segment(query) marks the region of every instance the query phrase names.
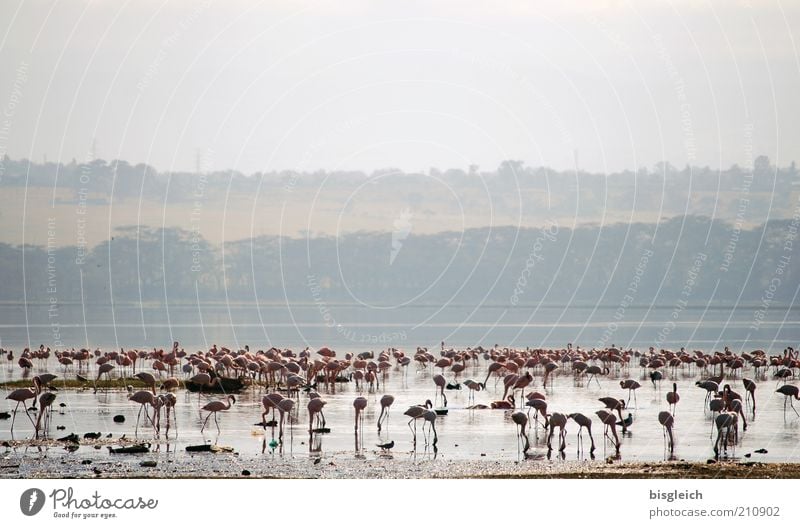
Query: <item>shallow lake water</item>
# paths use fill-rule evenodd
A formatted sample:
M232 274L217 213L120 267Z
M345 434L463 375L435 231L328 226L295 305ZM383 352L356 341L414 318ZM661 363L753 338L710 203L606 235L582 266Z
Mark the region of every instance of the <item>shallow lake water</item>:
M324 411L330 433L308 435L307 395L302 391L284 432L283 444L273 450L268 441L278 436L278 430L254 425L261 420L263 388L250 388L236 395L236 402L229 411L219 412L219 434L212 418L202 434L200 429L206 414L199 409L210 400L225 399L220 395L201 395L183 390L177 391L177 424L165 439L163 418L160 438L155 438L152 428L140 422L138 436L134 433L139 406L128 400L125 391L59 390L55 404L64 403L65 407L54 407L50 437L57 438L73 432L82 437L87 431L113 435L109 442L122 437L148 442L162 453L173 452L178 459L187 456L185 446L206 443L228 446L246 456L313 457L379 458L378 444L394 440L393 455L418 460L435 457L451 460L519 460L523 457L509 410L468 410L468 389L446 391L449 414L437 417L435 425L439 440L435 450L424 442L420 421L417 426L416 450L404 410L436 396L432 377L439 369L415 370L413 363L407 372L400 368L392 368L378 390L358 392L353 383L337 383L335 390L318 389L327 403ZM757 383L757 413L747 412L748 426L735 449L729 449L728 458L738 459L752 453L750 461L800 461L800 420L790 408L784 416L784 396L775 393L776 383L769 373ZM641 368L632 366L624 376L639 379L642 386L629 403L635 422L623 436L619 460L631 462L669 460L657 413L668 409L665 394L673 388L671 378L654 387ZM677 372L675 380L681 398L675 414L675 451L672 458L703 461L713 456L712 414L703 408L706 392L693 384L702 375L694 369ZM619 377L599 376L599 381L575 380L571 373L562 372L546 390L549 412L581 412L592 418L596 450L594 454L599 460L615 455L611 441L604 441L603 429L594 412L604 407L597 399L606 396L627 399L627 391L619 388ZM584 432L583 450L579 452L578 427L571 419L567 425L567 445L562 458L571 461L590 459L588 435ZM527 457L540 460L548 456L546 437L541 427L527 431L532 445ZM353 399L360 394L369 400L361 436L355 436ZM375 423L381 408L378 401L383 394L395 395L388 422L379 436ZM475 402L485 404L502 397L503 385L490 379L486 391L476 392ZM13 440L32 438L32 426L21 410L17 417ZM460 375L460 379L484 379L488 363L482 360ZM123 457L83 444L78 452L95 459ZM62 445L38 448L15 447L15 451L64 453ZM0 440L12 440L9 420L0 421ZM5 380L20 369L3 361L0 365ZM729 379L733 389L744 395L741 379ZM531 390L543 391L541 376L536 376ZM121 413L127 418L124 424L113 423L112 417ZM552 459L558 461L556 430ZM59 372L54 364L37 370ZM10 410L9 401L5 400L0 408ZM765 454L753 453L758 449L767 449ZM449 381L454 376L446 371Z

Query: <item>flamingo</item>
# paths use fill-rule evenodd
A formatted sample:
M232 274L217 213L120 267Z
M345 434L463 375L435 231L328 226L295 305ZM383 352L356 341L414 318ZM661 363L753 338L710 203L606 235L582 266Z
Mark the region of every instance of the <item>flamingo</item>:
M468 402L474 402L475 392L482 390L485 388L483 384L470 379L464 380L464 384L469 390Z
M569 418L576 422L579 426L578 436L579 444L582 444L582 430L585 426L588 432L590 437L591 443L590 453L593 453L595 449L595 445L592 434L591 430L591 426L592 422L590 418L580 413L573 413L568 415L568 419Z
M174 420L176 431L177 429L177 417L175 408L177 401L176 396L172 393L167 393L160 396L163 400L166 416L167 421L166 428L166 435L168 436L170 425L170 411L171 409Z
M752 408L753 416L755 416L756 404L755 396L756 384L753 380L746 378L742 378L743 384L746 391L745 398L746 396L746 401L752 401Z
M427 399L424 406L416 405L409 407L404 413L405 416L409 416L410 418L408 425L413 434L413 442L416 446L416 421L420 418L422 418L426 411L432 407L431 401ZM412 430L412 421L414 425Z
M275 409L277 409L279 403L283 400L283 396L278 393L271 393L262 397L262 404L264 411L262 414L262 424L265 429L267 425L266 415L272 410L273 418L274 423L274 417Z
M422 417L424 421L423 426L423 434L425 434L425 427L427 424L432 431L433 431L434 437L432 444L435 447L438 441L438 436L435 427L435 423L437 415L435 411L427 408L424 412ZM428 444L426 436L426 446Z
M673 382L673 391L666 394L666 399L673 413L676 414L676 406L680 399L680 395L678 393L677 388L677 384Z
M543 426L546 430L548 426L547 402L543 399L537 398L532 398L527 401L525 405L529 407L528 412L529 414L531 409L535 409L534 420L538 426L539 421L538 418L540 414L545 418Z
M23 388L14 390L5 397L8 399L17 402L14 410L10 432L13 434L13 429L17 411L20 404L24 404L28 399L36 399L41 390L39 378L35 376L33 379L34 387L32 388ZM26 405L22 405L31 422L34 426L34 421L29 412Z
M636 389L640 388L641 386L639 382L635 380L631 379L628 379L620 381L620 385L622 389L628 389L628 399L626 402L626 407L628 406L631 395L633 392L634 401L636 407L638 405L636 399Z
M731 435L733 435L734 447L738 439L738 415L733 412L722 412L716 417L715 422L718 433L714 446L714 451L717 458L719 457L719 447L721 443L726 452L727 448ZM723 439L723 429L725 429L725 434Z
M441 395L444 403L444 407L447 407L447 399L445 395L444 391L446 384L446 380L444 376L439 374L433 376L433 380L437 388L437 393ZM436 394L435 396L434 403L436 400Z
M156 395L156 381L155 377L151 374L147 372L139 372L133 376L143 382L146 386L150 387L153 394Z
M365 397L356 397L353 402L353 404L355 411L355 424L354 428L355 432L359 432L359 424L363 419L362 412L366 409L368 401ZM380 426L380 419L379 421L379 428Z
M622 432L625 433L626 431L626 425L622 416L621 410L626 408L624 400L620 399L618 400L614 398L610 397L604 397L599 399L605 406L608 409L612 411L617 411L620 421L623 421L622 428Z
M324 428L326 423L323 411L322 410L327 402L319 397L315 397L308 402L307 407L309 414L309 433L313 433L313 426L314 418L318 415L317 419L319 423L319 421L321 416L321 427Z
M556 412L549 415L550 430L547 441L548 449L552 451L551 442L554 431L557 426L560 429L559 436L559 452L564 451L566 444L566 432L567 416L561 413Z
M218 431L218 433L221 432L218 424L217 413L221 411L229 410L236 401L235 397L231 395L226 399L227 403L220 401L212 401L203 406L202 410L208 411L209 413L205 420L201 429L201 433L202 433L210 417L214 414L215 421Z
M165 379L163 383L161 384L160 389L164 391L170 392L177 389L180 385L179 379L172 377Z
M506 399L502 400L494 401L490 404L491 409L502 409L509 410L515 408L515 399L513 395L509 395Z
M524 390L528 385L532 383L533 379L532 375L528 371L523 375L518 377L512 388L512 396L515 391L520 389L520 401L523 401Z
M291 414L292 409L294 408L295 402L288 398L283 398L277 405L278 410L280 418L279 435L279 441L283 442L282 441L283 430L283 426L286 414Z
M719 389L719 384L712 380L705 380L701 381L696 381L695 385L707 391L704 403L708 401L712 396L712 395L717 393Z
M784 420L786 417L786 402L788 401L792 408L792 409L797 416L800 416L800 415L794 407L794 403L792 400L793 397L796 400L800 400L800 389L796 385L792 385L786 384L787 385L782 385L774 392L778 392L784 395L783 402L783 414Z
M661 380L663 379L663 375L661 371L655 370L650 373L650 378L653 384L655 390L656 386L656 382L658 382L658 387L660 390L661 384Z
M97 376L95 380L95 384L94 393L98 392L97 391L97 383L104 374L107 376L107 379L110 383L111 377L111 371L115 368L113 364L108 362L104 363L98 367L98 372Z
M524 438L524 442L523 453L527 453L530 446L528 437L526 431L528 420L527 414L520 411L512 413L511 418L518 428L518 442L520 438Z
M47 432L49 428L50 416L50 411L52 404L56 399L56 395L51 392L44 392L39 398L40 405L38 414L34 429L35 429L35 436L38 440L42 417L45 416L44 431L45 436L47 436Z
M616 431L616 419L613 414L605 410L600 410L595 412L605 426L605 437L608 437L608 430L610 429L612 433L615 447L618 454L619 452L621 443L620 442L618 435Z
M384 416L388 426L389 410L395 399L394 396L386 394L380 398L381 411L377 423L377 428L379 434L382 428L382 421L384 420Z
M145 406L149 404L149 405L153 406L155 397L150 391L138 391L134 393L132 387L128 386L129 395L128 399L140 405L139 411L137 415L137 420L135 434L138 435L138 426L142 411L144 410L146 418L153 422L150 418Z
M663 426L663 432L666 439L668 434L668 445L670 453L674 452L674 439L672 429L674 425L674 416L668 411L661 411L658 416L659 423Z

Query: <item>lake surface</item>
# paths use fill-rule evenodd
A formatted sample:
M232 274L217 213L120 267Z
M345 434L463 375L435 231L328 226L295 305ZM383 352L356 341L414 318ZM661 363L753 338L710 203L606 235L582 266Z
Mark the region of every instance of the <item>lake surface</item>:
M455 460L517 460L523 458L510 410L468 410L468 389L446 391L449 412L434 422L438 435L437 451L424 443L420 421L416 449L404 412L411 405L434 399L433 368L417 371L412 363L407 372L393 367L377 391L357 391L353 383L338 384L333 392L319 389L327 403L324 411L331 433L308 435L307 394L301 393L284 432L284 443L273 453L284 457L351 456L354 460L365 457L375 459L380 456L376 444L395 440L394 456L433 457ZM178 390L177 425L165 439L163 424L160 438L154 438L153 429L142 422L135 434L138 405L128 400L125 391L94 392L90 389L82 391L58 390L56 403L67 404L53 413L51 437L90 432L113 434L112 441L123 436L153 443L153 448L186 459L185 446L209 442L232 447L243 455L273 454L268 440L277 438L278 430L254 425L261 421L261 387L241 392L231 410L219 413L220 433L211 418L204 432L200 429L207 415L200 408L210 400L224 399L222 395L200 395ZM800 420L790 408L784 416L782 395L775 393L776 382L768 374L758 382L756 418L748 411L748 429L740 432L740 442L727 456L738 459L751 452L753 461L799 461ZM631 400L629 412L635 417L629 434L622 435L621 461L648 461L669 459L657 413L668 409L665 394L672 389L672 381L667 380L655 387L639 367L633 367L625 374L640 380L642 386ZM606 396L628 398L615 377L601 376L598 382L576 381L567 370L554 378L554 385L545 391L538 375L532 388L546 393L549 412L580 412L592 418L597 459L614 455L613 443L604 441L603 430L594 412L604 407L597 399ZM675 377L681 397L675 416L676 458L701 461L713 456L713 415L704 408L705 391L693 385L700 372L686 370ZM590 440L584 432L583 451L578 452L577 425L570 420L567 426L567 446L563 457L569 461L590 459ZM548 450L544 430L540 427L529 430L532 457L545 459ZM395 396L388 423L378 435L376 423L380 410L379 398L387 392ZM368 401L361 437L355 436L353 399L362 394ZM485 391L476 393L475 402L487 404L502 397L503 385L490 380ZM18 414L13 439L32 438L33 430L24 413ZM104 447L98 451L92 446L82 446L76 456L119 459L120 455L110 455ZM488 369L484 360L464 371L461 378L483 379ZM2 380L19 374L19 367L1 361ZM0 421L0 440L12 440L9 420ZM56 455L64 452L62 445L41 448ZM744 393L741 380L731 379L734 390ZM118 425L112 419L115 414L124 414L126 422ZM40 370L59 372L57 365L42 366ZM767 449L767 454L754 454L755 449ZM5 399L0 408L12 410ZM27 448L33 457L41 451ZM550 456L558 460L557 448ZM66 428L57 432L56 425Z
M710 350L730 346L732 350L764 349L781 351L788 345L796 346L800 340L800 307L772 306L763 314L758 314L759 306L636 307L606 306L527 306L411 305L390 309L380 309L357 305L330 305L322 303L299 305L254 304L150 305L58 305L54 309L48 305L0 304L0 346L8 348L59 344L66 347L165 347L177 340L189 350L195 348L207 349L213 343L230 347L296 348L330 346L343 351L379 350L388 346L414 350L418 346L439 347L441 342L458 347L477 346L562 347L571 342L586 348L616 345L646 349L650 346Z

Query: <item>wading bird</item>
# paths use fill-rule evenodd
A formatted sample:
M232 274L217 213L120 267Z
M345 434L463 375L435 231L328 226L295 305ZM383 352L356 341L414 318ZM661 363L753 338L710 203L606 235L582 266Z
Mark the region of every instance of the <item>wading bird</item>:
M394 396L386 394L380 398L381 411L377 423L377 430L380 434L382 427L382 423L385 419L388 429L389 410L395 399Z
M206 404L202 409L209 412L201 428L201 433L202 433L210 417L213 415L215 419L215 423L219 434L220 429L217 417L217 412L229 410L236 401L235 397L233 395L229 395L225 403L221 401L213 401Z
M659 423L663 426L663 430L665 439L667 439L668 434L668 446L670 453L674 452L674 441L673 432L674 418L672 414L668 411L661 411L658 416Z

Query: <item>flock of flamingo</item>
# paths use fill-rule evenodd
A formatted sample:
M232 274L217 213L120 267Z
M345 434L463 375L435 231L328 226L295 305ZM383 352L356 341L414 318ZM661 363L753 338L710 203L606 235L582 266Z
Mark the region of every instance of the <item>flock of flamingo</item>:
M447 391L468 389L466 411L493 409L506 411L515 427L520 450L527 456L530 446L529 431L543 429L548 451L565 451L568 422L576 423L579 454L582 449L584 428L590 439L589 453L594 454L593 418L578 412L561 412L548 407L547 390L555 376L571 376L577 386L599 382L600 377L619 379L619 394L600 398L595 415L604 429L603 442L609 441L618 456L621 445L618 428L624 433L633 425L630 403L644 383L659 389L663 379L696 378L691 390L706 390L704 405L713 418L712 433L717 432L712 451L717 457L739 442L739 427L747 428L747 415L755 419L757 381L771 376L779 383L775 391L784 396L784 419L789 408L800 417L792 402L800 398L800 388L787 382L800 366L798 355L791 346L781 355L768 356L763 350L735 353L727 348L720 352L650 350L643 352L612 347L600 350L568 346L562 349L468 348L459 350L442 346L438 356L421 347L409 355L394 347L380 352L348 353L340 357L328 347L297 352L287 349L233 350L215 345L208 350L188 354L176 341L171 350L90 351L86 349L53 351L48 348L25 349L16 362L25 379L31 377L32 386L11 391L5 396L16 407L0 414L0 419L11 419L11 434L21 406L33 426L35 440L48 435L58 376L47 372L31 375L46 368L51 355L56 358L66 380L71 370L75 379L99 391L104 375L108 385L114 375L146 387L137 391L128 383L128 399L139 406L136 425L137 437L142 416L157 437L161 432L161 414L165 413L167 438L172 424L177 427L175 393L190 385L199 393L224 392L226 380L239 380L246 390L264 388L260 426L278 428L277 443L282 444L286 417L298 412L300 399L306 398L309 435L327 433L323 394L333 394L352 383L357 394L353 401L355 435L363 434L365 412L369 403L363 392L379 395L388 376L408 376L408 368L430 375L434 399L406 407L405 413L413 447L417 444L417 423L421 421L425 445L437 446L436 419L448 413ZM665 451L674 452L677 409L681 399L677 380L672 382L672 389L663 396L668 408L651 417L663 427ZM207 414L201 425L202 432L212 417L220 433L218 417L237 403L235 395L229 393L224 399L211 401L200 407ZM381 408L376 425L379 438L396 398L389 393L375 400ZM498 399L476 404L477 394L493 390ZM473 372L486 370L481 380L461 379L470 366ZM14 364L14 351L0 349L0 358ZM396 446L394 440L375 445L387 451ZM631 369L640 369L638 380L631 377ZM740 385L744 390L744 398L733 387Z

